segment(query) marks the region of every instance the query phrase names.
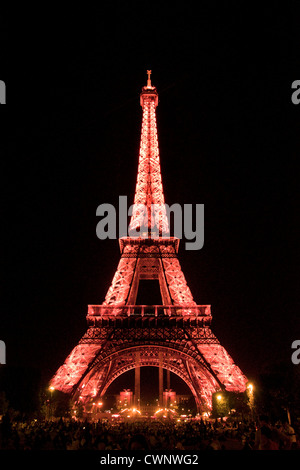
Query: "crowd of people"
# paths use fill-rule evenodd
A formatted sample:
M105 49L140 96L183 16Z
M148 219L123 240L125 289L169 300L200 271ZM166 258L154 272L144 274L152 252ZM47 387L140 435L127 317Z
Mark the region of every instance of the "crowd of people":
M4 416L0 426L0 449L33 450L138 450L150 451L171 450L271 450L283 449L289 450L298 448L297 432L287 423L278 423L272 425L266 416L261 416L257 423L253 422L232 422L192 420L188 422L178 422L169 420L159 421L112 422L104 421L93 423L68 420L48 421L26 421L10 422L9 417Z

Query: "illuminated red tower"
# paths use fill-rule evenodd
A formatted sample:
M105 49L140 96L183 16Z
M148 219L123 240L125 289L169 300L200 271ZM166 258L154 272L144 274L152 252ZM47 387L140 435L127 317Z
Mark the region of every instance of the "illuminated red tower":
M157 89L151 85L149 70L147 85L142 88L140 99L143 112L138 171L133 211L129 228L129 236L119 239L121 255L118 267L104 301L101 305L89 305L87 317L88 330L50 381L54 388L70 394L75 402L81 401L88 410L88 404L104 394L108 387L118 376L131 369L135 369L135 405L139 402L140 366L155 366L159 367L160 399L162 403L162 370L166 369L176 374L186 382L194 397L199 411L208 411L212 404L212 394L219 390L242 392L246 389L246 378L210 329L211 317L210 305L197 305L187 284L177 256L179 244L179 238L168 236L169 226L166 212L161 175L156 122L156 108L158 104ZM140 279L155 279L159 281L162 305L135 305Z

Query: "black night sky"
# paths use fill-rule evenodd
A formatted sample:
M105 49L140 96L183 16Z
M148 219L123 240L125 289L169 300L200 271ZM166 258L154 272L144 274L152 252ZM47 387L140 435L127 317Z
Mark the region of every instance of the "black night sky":
M197 304L212 304L212 330L245 374L253 379L266 368L281 361L290 366L292 341L299 338L299 257L298 178L300 106L293 105L291 83L299 77L299 40L296 36L296 19L291 6L283 11L279 6L240 9L207 2L196 5L190 2L162 10L159 2L146 6L113 2L116 8L100 7L97 11L39 12L38 20L22 24L18 38L2 56L1 79L6 81L8 106L1 108L4 149L2 156L2 258L4 262L1 310L0 339L6 342L8 366L34 367L42 371L43 380L48 381L85 332L87 305L102 303L119 261L118 240L99 240L96 236L96 207L103 203L118 204L119 195L126 195L133 202L137 171L142 112L138 95L147 80L146 69L152 69L152 81L159 93L157 120L164 194L167 204L201 203L205 204L205 243L200 251L186 251L182 240L178 258Z

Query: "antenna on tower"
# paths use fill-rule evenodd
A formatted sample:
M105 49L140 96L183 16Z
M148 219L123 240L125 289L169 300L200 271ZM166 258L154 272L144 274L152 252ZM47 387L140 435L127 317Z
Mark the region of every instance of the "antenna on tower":
M152 70L147 70L148 77L147 84L147 88L151 88L152 84L151 86L151 80L150 76L152 72Z

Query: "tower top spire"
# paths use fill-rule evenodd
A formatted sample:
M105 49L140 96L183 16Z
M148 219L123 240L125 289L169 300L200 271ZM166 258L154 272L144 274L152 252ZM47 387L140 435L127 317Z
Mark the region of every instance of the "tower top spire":
M150 88L151 86L151 80L150 75L151 77L152 70L147 70L148 77L147 84L147 88Z
M159 105L158 104L158 94L155 86L152 86L151 79L152 70L147 70L147 74L148 78L147 81L147 85L142 87L142 91L140 95L140 103L142 107L144 106L144 102L150 100L154 100L155 106Z

